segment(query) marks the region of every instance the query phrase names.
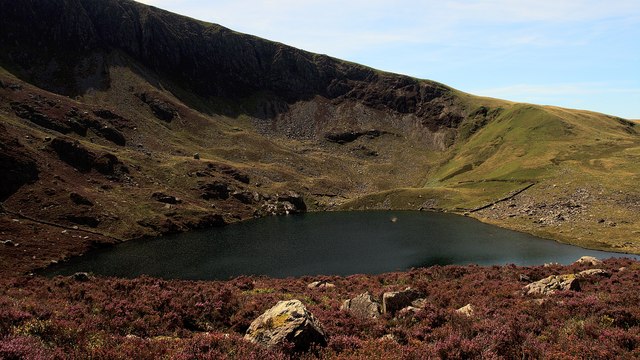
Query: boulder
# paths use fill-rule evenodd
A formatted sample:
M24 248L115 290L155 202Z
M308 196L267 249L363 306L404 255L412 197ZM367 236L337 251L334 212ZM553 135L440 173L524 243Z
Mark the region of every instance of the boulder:
M473 315L474 313L474 309L472 305L470 304L468 304L456 310L456 313L469 317Z
M402 291L388 292L384 293L382 299L382 303L383 313L393 315L398 311L408 306L412 305L412 302L424 296L423 294L417 290L409 288L407 288Z
M325 280L320 280L322 281L315 281L307 285L307 288L311 289L316 288L333 288L336 286L332 283L329 283L329 282Z
M244 339L270 347L287 343L291 343L295 351L300 352L308 350L314 344L323 346L327 344L327 337L321 325L318 321L306 308L300 301L295 300L281 301L274 306L266 311L252 322L247 331Z
M549 295L559 290L563 291L568 290L580 291L580 284L578 278L573 274L567 274L565 275L553 275L538 281L526 285L523 290L526 295Z
M380 317L381 313L381 307L379 303L372 297L370 293L366 292L355 297L351 299L344 301L341 307L341 310L347 311L351 312L354 316L361 318L376 318Z
M590 269L584 270L575 275L578 277L581 278L587 277L596 276L610 277L611 275L608 271L601 269L595 268L597 269Z
M590 256L582 256L581 258L577 260L574 264L583 264L593 266L599 266L603 264L604 263L600 260L594 257Z
M154 192L152 195L152 199L156 200L156 201L168 204L177 204L181 202L180 199L179 199L174 196L165 194L161 192Z

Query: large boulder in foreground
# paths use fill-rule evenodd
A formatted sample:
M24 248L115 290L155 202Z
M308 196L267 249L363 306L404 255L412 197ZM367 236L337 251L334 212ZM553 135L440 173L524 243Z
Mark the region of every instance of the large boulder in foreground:
M527 295L548 295L558 291L571 290L580 291L580 284L578 278L573 274L567 274L565 275L553 275L538 281L529 284L524 287L523 292Z
M245 339L269 347L283 344L286 342L293 344L295 351L300 352L308 350L314 343L323 346L327 344L327 337L321 325L318 321L306 308L300 301L295 300L281 301L274 306L266 311L252 322L245 335Z
M366 292L355 297L344 301L341 307L341 311L342 310L351 312L354 316L361 318L377 318L381 316L381 307L379 303L372 297L370 293Z

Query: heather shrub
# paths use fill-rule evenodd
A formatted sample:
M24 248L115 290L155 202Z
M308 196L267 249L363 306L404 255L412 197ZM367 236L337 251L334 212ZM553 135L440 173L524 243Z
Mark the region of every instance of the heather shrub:
M29 336L7 336L9 337L0 338L0 359L9 360L44 360L57 358L52 352L46 350L40 341L36 338Z
M581 291L561 291L538 300L522 294L521 289L527 282L520 279L522 273L533 280L551 275L575 272L588 268L584 266L522 267L438 266L405 272L370 276L365 275L276 279L261 277L242 277L225 282L170 281L144 277L134 279L94 278L84 283L68 278L20 277L0 280L0 359L55 359L75 358L110 359L226 359L283 359L292 357L286 344L280 348L268 349L242 340L249 323L279 300L299 298L321 323L329 337L328 345L305 354L294 354L294 358L353 359L495 358L583 358L604 359L640 357L640 295L638 290L640 267L634 261L615 259L606 261L601 267L610 272L611 277L594 277L582 280ZM416 312L406 311L395 317L385 315L377 319L361 319L339 309L342 301L369 290L378 299L383 292L403 289L409 286L426 293L424 308ZM306 284L317 279L325 279L335 284L334 288L308 289ZM455 310L470 303L474 310L472 317L460 314Z

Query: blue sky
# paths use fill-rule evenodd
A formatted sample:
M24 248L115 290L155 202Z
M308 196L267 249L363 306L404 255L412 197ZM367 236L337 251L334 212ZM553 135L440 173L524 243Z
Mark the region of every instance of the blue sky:
M468 93L525 102L591 110L633 119L640 119L640 0L442 0L438 1L322 0L139 0L144 3L198 19L219 24L235 30L384 70L438 81Z

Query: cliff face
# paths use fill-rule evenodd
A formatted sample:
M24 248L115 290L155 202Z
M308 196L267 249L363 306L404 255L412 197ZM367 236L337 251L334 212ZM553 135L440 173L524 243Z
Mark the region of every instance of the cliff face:
M43 88L67 95L77 95L89 88L109 87L108 54L114 52L126 54L140 64L176 84L203 97L214 97L233 101L262 94L255 107L245 110L258 117L269 118L286 111L289 104L319 96L332 100L334 104L353 101L375 109L413 115L429 120L424 124L432 128L456 126L463 118L461 110L451 106L455 101L450 89L440 84L415 79L405 76L379 72L372 69L299 50L285 45L238 33L214 24L207 24L127 0L35 0L13 1L0 1L0 47L5 50L0 56L5 67L15 68L18 74Z

